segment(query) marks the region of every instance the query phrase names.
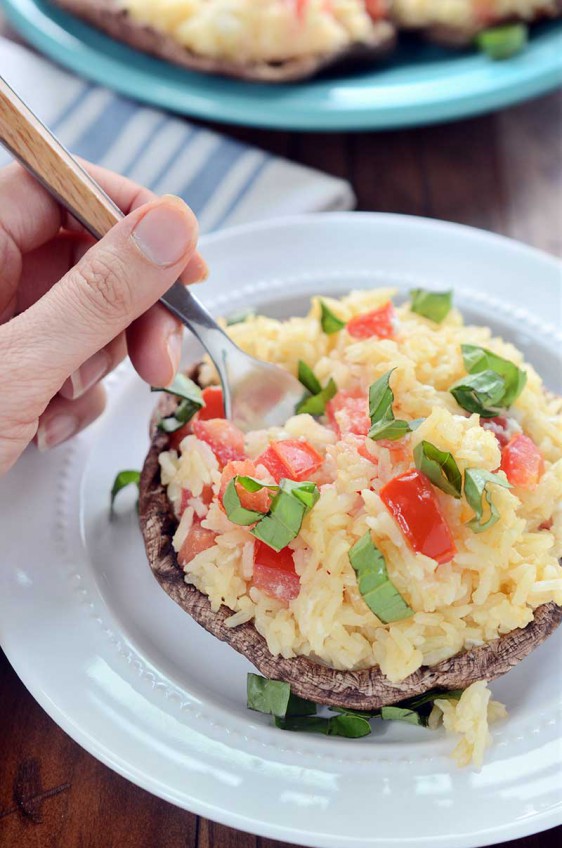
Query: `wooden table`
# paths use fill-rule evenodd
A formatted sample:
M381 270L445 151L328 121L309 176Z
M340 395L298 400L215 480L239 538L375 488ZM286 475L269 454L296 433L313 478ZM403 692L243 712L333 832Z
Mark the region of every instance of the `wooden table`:
M514 237L562 257L562 162L560 154L562 95L551 95L498 114L449 125L380 134L333 135L276 133L230 128L231 135L352 181L360 209L420 215L457 221ZM49 719L24 688L4 656L0 652L0 847L16 848L280 848L280 843L233 831L194 816L152 796L118 776L85 752ZM508 844L513 848L555 848L562 840L562 828Z

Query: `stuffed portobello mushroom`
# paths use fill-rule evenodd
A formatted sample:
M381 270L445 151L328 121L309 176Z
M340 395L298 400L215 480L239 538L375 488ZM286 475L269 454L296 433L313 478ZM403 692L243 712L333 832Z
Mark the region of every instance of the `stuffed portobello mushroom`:
M456 707L436 700L454 730L454 710L478 695L482 721L489 707L485 684L510 670L553 632L562 619L562 514L562 402L545 390L538 375L511 344L493 336L487 327L465 326L448 293L413 291L410 302L395 307L391 290L356 291L341 300L315 298L309 316L283 322L257 315L228 328L237 343L256 357L279 364L300 377L304 398L283 427L243 433L223 417L222 394L211 366L205 362L165 390L151 425L151 444L140 482L140 519L150 566L166 592L203 627L247 657L265 677L290 684L293 695L341 710L377 711L430 692L465 691ZM461 761L468 762L475 752L466 740Z

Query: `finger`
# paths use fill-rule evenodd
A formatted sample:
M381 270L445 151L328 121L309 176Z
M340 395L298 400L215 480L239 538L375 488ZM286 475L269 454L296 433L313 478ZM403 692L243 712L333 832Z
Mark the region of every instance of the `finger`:
M54 238L62 226L83 232L83 228L70 216L60 206L36 180L19 165L15 163L0 170L0 194L2 201L0 208L0 267L2 271L2 284L0 288L0 324L13 314L16 294L22 271L22 257ZM94 178L125 214L154 199L155 195L149 190L117 174L81 160L81 164Z
M40 419L36 437L36 444L40 451L45 451L67 440L86 427L99 417L104 410L106 402L105 391L101 385L97 384L77 400L71 400L58 396L51 401Z
M61 387L67 378L143 313L168 289L187 264L194 250L197 234L197 223L190 209L179 199L163 198L138 209L118 224L97 244L38 302L0 329L0 354L5 356L5 368L0 380L9 382L14 392L5 387L7 396L12 395L12 405L22 398L33 399L34 410L41 401L45 404Z
M95 353L78 369L69 376L60 389L59 394L66 399L76 399L80 397L106 376L127 356L127 346L125 333L121 333L116 338L103 348Z
M182 349L182 325L164 306L157 304L137 319L127 330L127 345L130 358L139 375L152 386L167 386L173 379L179 367Z

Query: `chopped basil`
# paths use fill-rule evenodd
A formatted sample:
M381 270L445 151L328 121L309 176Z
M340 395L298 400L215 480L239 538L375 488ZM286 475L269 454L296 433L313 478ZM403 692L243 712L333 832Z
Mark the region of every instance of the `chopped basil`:
M305 516L315 504L320 496L316 484L309 482L299 483L282 478L277 493L272 500L269 513L263 516L251 531L254 536L266 544L274 550L279 551L286 547L299 533Z
M359 590L363 598L373 613L384 623L396 621L413 616L413 612L389 578L384 557L372 541L370 530L349 550L349 560L357 576Z
M114 506L115 500L119 492L130 485L136 484L138 488L140 483L141 472L136 470L123 470L116 475L111 491L110 500L110 514L113 515L114 511Z
M320 321L323 332L329 335L341 331L347 324L337 317L329 308L321 298L319 301L321 309L321 316Z
M501 399L501 406L508 409L519 396L525 387L527 380L526 372L521 369L514 363L501 357L486 349L473 345L463 344L461 347L465 366L469 374L476 374L491 371L499 375L503 378L505 385L504 393Z
M298 731L350 738L361 738L371 734L371 729L368 719L350 714L341 714L331 718L315 717L276 718L275 723L278 728L285 730Z
M442 322L449 312L452 306L453 291L441 292L436 292L419 289L410 290L411 302L411 311L433 321L438 324Z
M254 524L264 517L265 513L246 509L241 504L240 498L236 489L236 484L240 477L234 477L229 482L226 488L223 498L223 505L229 520L238 525L243 526L248 526ZM248 491L257 491L257 489L248 489ZM253 478L244 478L250 480Z
M464 363L469 375L457 381L450 390L460 406L470 412L475 412L485 418L494 417L504 409L509 408L520 395L526 383L527 374L513 363L484 348L477 346L465 344L461 346Z
M381 718L386 721L400 721L420 726L427 726L427 716L420 712L410 709L394 705L392 706L385 706L381 708Z
M403 420L396 420L392 407L394 400L394 394L389 384L391 376L395 369L391 369L369 387L369 413L371 421L371 427L368 434L371 439L376 440L385 439L394 441L402 438L419 425L420 421L410 423Z
M526 46L528 39L528 26L522 23L512 23L486 29L479 33L475 39L477 47L491 58L495 60L501 60L509 58L518 53Z
M173 414L160 420L157 427L167 433L173 433L189 422L197 412L204 404L200 387L184 374L177 374L172 383L166 387L151 387L151 392L164 392L176 396L182 400Z
M489 486L493 484L507 488L511 488L509 482L498 474L475 468L465 470L464 485L464 495L469 505L474 511L475 515L466 525L476 533L481 533L493 526L499 520L499 513L493 501ZM489 508L489 517L483 521L484 511L484 498Z
M300 716L315 715L317 707L314 703L300 698L292 693L289 684L281 681L269 680L257 674L249 673L247 677L247 705L249 709L272 715L278 718L284 718L288 716Z
M244 323L247 319L256 315L256 310L249 308L251 309L243 309L233 312L227 317L226 322L226 326L232 326L237 324Z
M327 385L323 388L310 367L303 361L299 359L298 372L298 378L305 388L308 391L297 405L295 410L297 414L302 414L307 413L314 416L319 416L324 414L327 402L333 398L337 392L337 387L333 379L330 379Z
M325 388L320 390L320 392L314 395L304 397L296 407L296 414L309 414L313 416L319 416L324 414L326 409L326 404L334 397L337 392L337 387L334 380L331 378Z
M451 386L449 390L461 407L471 413L476 413L485 418L495 417L502 411L501 401L505 393L505 380L494 371L487 370L476 374L465 376Z
M363 718L370 720L377 717L380 717L380 710L369 711L367 710L357 710L344 707L334 707L329 707L330 711L342 714L355 716Z
M462 475L452 454L441 450L431 443L424 440L417 445L413 452L416 468L420 471L436 486L444 492L456 498L460 498L462 493Z
M323 390L320 382L309 365L302 360L299 360L298 367L298 379L310 394L314 395L318 394Z

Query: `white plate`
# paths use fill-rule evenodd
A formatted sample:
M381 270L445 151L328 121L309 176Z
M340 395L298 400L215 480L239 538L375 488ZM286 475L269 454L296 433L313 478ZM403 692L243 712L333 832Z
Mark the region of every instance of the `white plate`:
M82 437L44 457L31 450L0 484L2 559L0 571L0 632L2 645L20 677L51 717L88 751L127 778L175 804L239 829L310 846L427 846L449 848L487 845L557 825L561 820L561 786L559 634L493 687L496 696L509 705L510 719L496 730L496 741L482 770L457 770L448 756L452 742L439 733L394 724L364 740L351 741L287 733L272 728L266 718L245 710L246 661L198 627L159 587L147 566L131 498L122 497L119 521L108 523L108 493L116 470L140 466L147 446L147 423L154 399L126 365L109 381L110 401L106 415ZM560 312L560 266L553 259L505 239L455 225L388 215L336 215L305 218L241 228L206 238L203 248L214 274L200 294L217 313L252 303L280 316L304 309L308 294L382 285L456 287L456 301L468 317L489 324L519 345L554 390L561 390L555 323Z

